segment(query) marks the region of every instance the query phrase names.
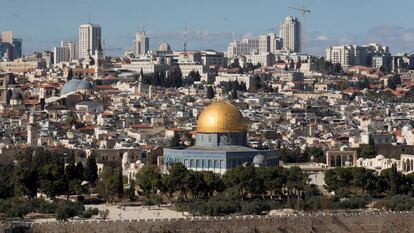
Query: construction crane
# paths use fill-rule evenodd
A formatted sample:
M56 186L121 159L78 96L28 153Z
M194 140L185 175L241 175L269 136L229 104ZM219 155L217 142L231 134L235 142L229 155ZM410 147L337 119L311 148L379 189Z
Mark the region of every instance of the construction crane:
M301 49L303 53L305 50L305 18L307 13L310 14L310 10L305 8L305 6L300 7L302 8L294 7L287 7L294 10L300 11L302 16L302 23L303 27L301 29Z

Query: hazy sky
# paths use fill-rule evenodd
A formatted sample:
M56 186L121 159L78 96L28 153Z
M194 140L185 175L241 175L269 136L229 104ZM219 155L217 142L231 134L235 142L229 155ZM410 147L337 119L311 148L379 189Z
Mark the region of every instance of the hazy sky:
M325 48L329 45L349 43L353 44L373 42L379 42L390 47L392 52L414 52L414 0L266 0L247 1L243 0L82 0L1 0L0 9L0 31L9 30L14 31L16 36L23 39L24 53L49 49L59 44L59 40L77 40L79 24L88 22L88 12L91 7L92 23L101 24L106 48L118 48L127 49L131 46L135 31L142 29L143 24L150 37L150 48L158 48L161 41L166 41L175 49L182 49L185 24L188 28L188 49L215 49L224 51L235 33L236 40L276 31L282 19L289 15L301 17L300 13L287 7L304 5L311 10L311 14L307 16L306 22L307 42L308 51L315 54L323 54Z

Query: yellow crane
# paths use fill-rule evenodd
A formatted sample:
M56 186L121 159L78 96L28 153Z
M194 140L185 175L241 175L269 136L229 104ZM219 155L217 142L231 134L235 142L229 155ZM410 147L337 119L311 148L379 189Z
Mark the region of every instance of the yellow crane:
M302 25L303 25L301 29L301 52L305 52L305 20L306 14L310 14L310 10L305 8L305 6L301 6L303 7L287 7L294 10L300 11L302 16Z

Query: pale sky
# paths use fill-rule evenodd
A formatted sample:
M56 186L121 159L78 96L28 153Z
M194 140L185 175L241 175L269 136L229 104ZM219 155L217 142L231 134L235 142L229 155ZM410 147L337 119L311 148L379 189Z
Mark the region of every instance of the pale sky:
M413 0L283 0L258 0L254 1L228 0L83 0L3 0L1 4L0 31L13 30L16 36L22 38L24 53L49 49L58 45L60 40L77 40L79 24L88 23L88 13L91 8L91 22L101 25L106 48L118 48L127 49L131 46L135 31L141 30L144 24L150 39L150 47L155 50L162 41L167 41L176 50L182 50L185 24L188 28L188 49L215 49L223 52L235 34L236 39L251 37L270 32L277 32L280 23L283 18L290 15L301 18L300 13L287 7L292 6L299 7L304 5L312 11L306 18L307 51L321 56L328 45L345 44L363 44L371 42L377 42L390 46L392 52L414 52L414 27ZM121 54L117 51L112 53Z

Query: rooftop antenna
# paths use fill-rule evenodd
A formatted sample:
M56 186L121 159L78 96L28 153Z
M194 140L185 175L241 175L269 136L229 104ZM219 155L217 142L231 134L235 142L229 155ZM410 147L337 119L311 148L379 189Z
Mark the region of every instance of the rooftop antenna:
M184 52L186 55L187 51L187 25L185 25L185 33L184 37L185 35L184 40Z
M91 9L89 6L88 18L88 22L90 25L91 21Z

